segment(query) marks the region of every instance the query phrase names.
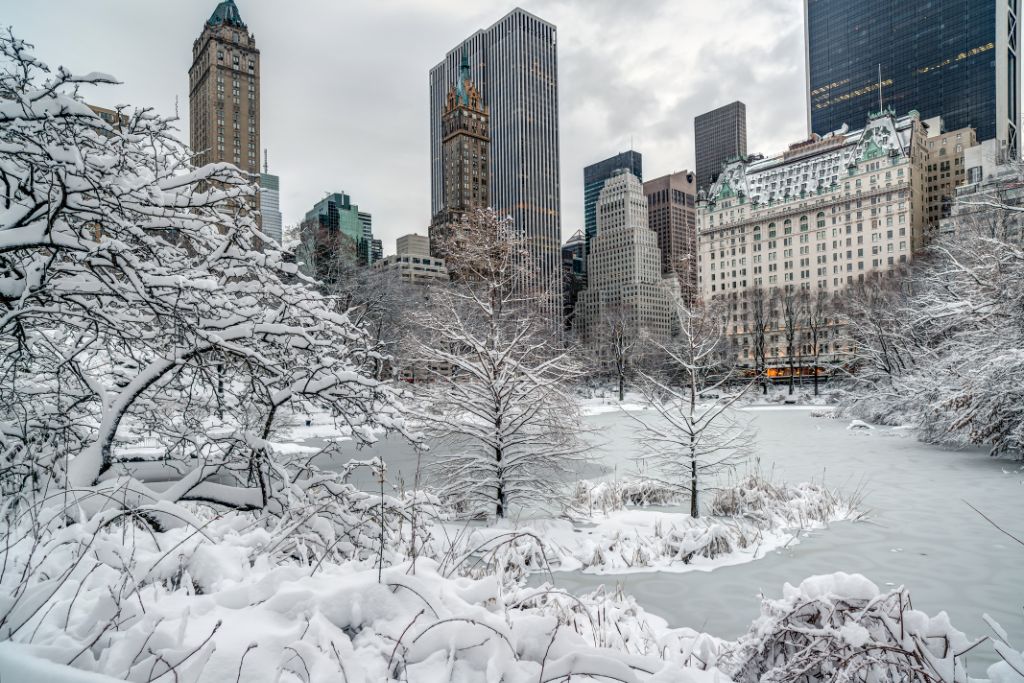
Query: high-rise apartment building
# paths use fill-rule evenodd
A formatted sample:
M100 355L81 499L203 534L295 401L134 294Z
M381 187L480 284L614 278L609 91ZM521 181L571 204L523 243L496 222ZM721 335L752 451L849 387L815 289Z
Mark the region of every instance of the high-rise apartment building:
M746 111L744 102L737 101L695 117L694 132L697 188L707 190L718 177L724 163L736 157L746 156L747 150Z
M643 189L648 201L649 227L656 233L658 247L661 253L661 267L663 276L676 276L684 301L691 303L697 298L697 263L696 198L697 193L695 173L682 171L654 179L643 183Z
M490 152L489 161L491 206L502 215L509 215L528 238L537 270L537 285L550 293L549 311L552 321L561 319L561 231L559 155L557 47L555 26L517 7L487 29L479 30L448 52L444 60L430 71L430 123L432 216L445 208L444 185L443 120L449 88L460 76L464 48L468 57L471 80L476 84L489 111Z
M862 129L811 137L772 157L738 160L728 164L708 195L701 191L698 196L698 280L702 301L721 304L728 324L726 333L740 362L753 362L753 293L773 299L783 293L834 294L874 273L892 272L911 260L924 243L925 207L926 132L917 111L900 118L890 112L873 115ZM769 363L783 364L788 356L780 319L774 319L766 341ZM827 354L840 354L839 341L830 329L825 345Z
M189 71L190 85L190 123L191 145L197 165L214 162L228 162L255 176L260 170L260 54L253 35L247 28L233 0L225 0L218 4L193 46L193 60Z
M640 180L627 170L621 170L607 180L596 205L597 233L591 243L588 267L587 288L580 293L576 308L576 323L581 339L602 353L607 350L602 342L608 339L607 332L614 326L620 327L625 337L633 340L648 339L663 341L670 337L674 324L678 291L675 277L663 278L656 234L649 228L647 200Z
M899 112L918 110L924 118L942 116L952 131L974 126L979 140L998 139L1010 149L1012 158L1019 156L1020 80L1018 51L1020 0L930 0L926 2L907 2L903 0L805 0L805 15L808 128L821 135L846 125L857 126L868 114L889 106Z
M611 178L615 172L624 169L631 173L642 182L643 178L642 165L642 155L638 152L630 150L588 166L584 167L584 233L587 246L597 233L596 205L601 192L607 180Z
M270 174L266 161L260 177L260 189L259 196L262 231L281 245L283 237L283 221L280 209L280 199L279 176Z
M463 46L458 78L449 88L441 120L442 128L441 146L442 156L441 190L442 201L441 208L434 214L429 230L429 240L435 257L444 259L449 257L448 250L458 243L452 237L466 214L475 210L490 207L490 152L489 111L472 79L467 47Z

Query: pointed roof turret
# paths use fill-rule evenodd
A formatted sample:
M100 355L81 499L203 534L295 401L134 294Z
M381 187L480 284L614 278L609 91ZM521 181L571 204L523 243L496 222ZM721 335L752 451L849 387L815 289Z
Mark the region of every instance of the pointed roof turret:
M233 0L222 0L217 6L207 23L211 26L227 25L242 28L246 28L246 24L243 22L238 9Z
M469 94L467 86L471 79L468 51L467 45L464 43L462 47L462 55L460 67L460 75L456 87L456 92L459 104L465 105L469 105Z

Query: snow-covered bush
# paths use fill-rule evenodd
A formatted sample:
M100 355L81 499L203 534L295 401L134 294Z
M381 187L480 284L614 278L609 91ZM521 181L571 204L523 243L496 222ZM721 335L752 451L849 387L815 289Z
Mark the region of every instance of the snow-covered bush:
M640 507L670 505L676 504L685 499L685 494L681 493L677 487L653 480L642 478L626 478L621 480L607 481L592 481L584 480L577 483L569 499L568 507L571 511L587 513L600 512L605 513L631 506Z
M933 618L912 608L908 592L902 588L883 593L862 575L836 574L809 578L796 587L786 584L781 600L764 600L761 616L735 646L722 655L719 664L738 683L810 683L816 681L855 681L867 683L898 681L921 683L967 683L968 677L961 657L977 644L953 627L944 611Z
M760 471L756 469L735 484L718 490L710 506L711 515L750 522L760 529L781 528L806 528L854 516L859 503L859 493L844 496L837 491L814 483L786 484L775 484Z

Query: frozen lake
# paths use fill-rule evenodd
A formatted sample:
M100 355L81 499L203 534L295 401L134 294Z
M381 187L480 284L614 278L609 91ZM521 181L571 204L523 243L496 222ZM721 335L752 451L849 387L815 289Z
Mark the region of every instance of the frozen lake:
M674 626L687 626L732 640L744 632L758 613L760 594L778 598L785 582L796 584L807 576L838 571L862 573L882 588L907 585L916 607L930 614L947 610L954 625L972 637L990 634L981 616L986 612L1002 624L1017 647L1024 647L1024 547L1007 538L967 506L968 501L1010 532L1024 539L1024 474L1019 463L993 459L981 450L955 451L928 446L883 427L868 433L846 430L847 421L816 418L802 408L756 407L745 409L757 430L757 452L763 469L777 480L795 482L814 479L845 490L864 489L864 507L871 509L870 522L840 523L801 539L800 543L756 561L706 572L600 575L555 573L559 586L577 592L620 584L648 610L667 619ZM587 416L588 438L597 444L597 462L580 474L587 477L632 471L637 423L617 410ZM356 452L356 458L380 453L390 465L389 479L412 481L415 456L410 446L391 438L372 450ZM994 657L989 646L981 646L968 659L973 673L981 673Z

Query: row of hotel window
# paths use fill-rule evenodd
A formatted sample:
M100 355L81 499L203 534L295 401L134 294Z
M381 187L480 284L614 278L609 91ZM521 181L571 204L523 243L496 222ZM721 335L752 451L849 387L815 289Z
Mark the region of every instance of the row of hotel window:
M903 264L907 262L907 254L902 254L897 257L891 256L884 258L873 259L871 268L892 267L897 263ZM711 293L724 292L728 289L746 289L748 285L748 280L737 281L735 280L730 283L710 284ZM827 288L827 267L818 267L817 272L817 277L826 279L819 279L816 286L820 289ZM805 281L800 286L810 289L811 270L800 270L799 279ZM782 282L795 282L798 274L794 272L785 272ZM778 274L768 276L767 285L775 285L779 283ZM762 286L766 284L763 277L754 277L753 286ZM833 267L833 274L840 275L843 271L841 264ZM843 277L833 277L833 287L839 287ZM852 273L854 269L852 262L846 264L845 272ZM865 271L865 264L862 260L857 263L858 271ZM846 280L848 284L853 284L853 275L847 275ZM858 275L859 281L863 281L863 272Z

